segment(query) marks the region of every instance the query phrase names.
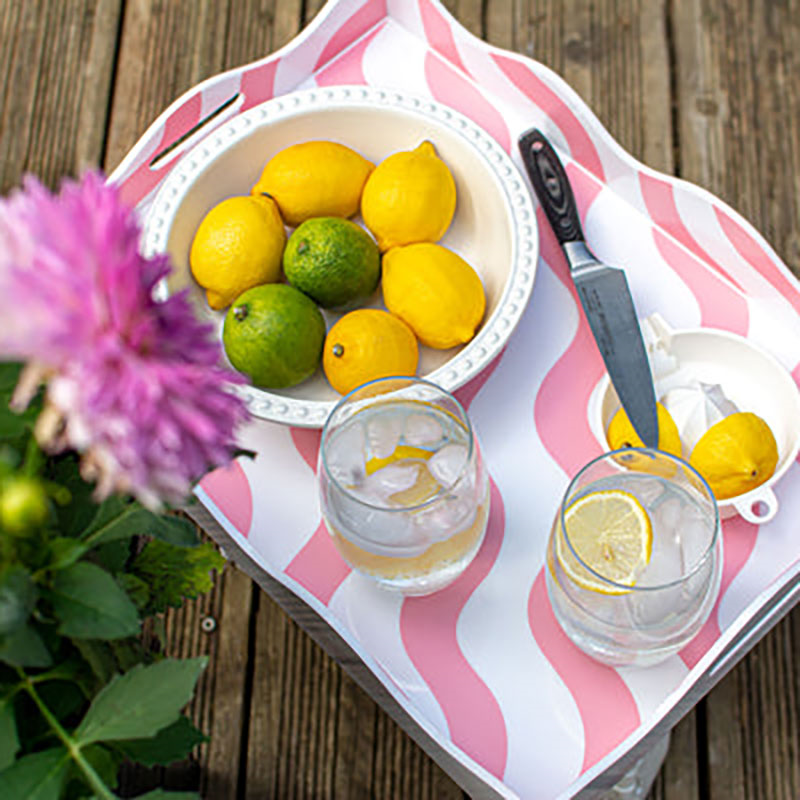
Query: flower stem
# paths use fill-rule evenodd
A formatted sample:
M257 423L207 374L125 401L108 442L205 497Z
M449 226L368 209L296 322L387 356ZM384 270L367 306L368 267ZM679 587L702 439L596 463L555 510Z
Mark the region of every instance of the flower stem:
M116 800L116 796L110 790L81 752L79 745L61 725L58 720L43 701L36 690L34 684L25 672L17 667L17 672L20 678L22 688L28 693L50 726L67 750L72 759L76 762L83 772L89 784L97 796L106 800Z

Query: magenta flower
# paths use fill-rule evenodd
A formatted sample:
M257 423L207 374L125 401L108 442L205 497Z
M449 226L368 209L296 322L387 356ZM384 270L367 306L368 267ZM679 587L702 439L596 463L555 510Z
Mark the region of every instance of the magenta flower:
M133 212L121 202L116 187L106 184L100 173L87 173L81 181L65 181L58 194L52 194L33 178L26 178L23 188L0 200L0 359L28 361L14 396L13 405L24 409L42 381L46 382L45 408L36 424L36 438L49 453L71 448L81 453L83 476L96 481L99 499L115 491L131 493L150 508L185 497L194 481L210 469L231 460L235 427L246 415L243 403L230 389L240 378L219 366L221 352L211 327L196 320L183 292L158 303L152 296L154 286L170 271L166 255L145 259L138 251L140 229Z

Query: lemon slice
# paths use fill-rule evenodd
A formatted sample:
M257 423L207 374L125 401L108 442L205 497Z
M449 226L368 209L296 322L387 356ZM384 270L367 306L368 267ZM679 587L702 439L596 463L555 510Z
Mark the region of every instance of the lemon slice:
M397 445L395 449L389 456L383 457L373 457L367 460L365 464L365 471L368 476L386 466L399 460L410 459L428 459L432 455L431 451L416 447L405 445Z
M577 500L566 509L565 523L572 549L568 545L560 528L556 540L556 554L559 562L570 579L583 588L603 594L622 594L627 591L618 585L634 587L638 575L650 559L652 548L652 525L647 512L635 496L622 490L605 490L588 493ZM614 584L604 583L584 566L585 565ZM576 552L583 564L575 556Z

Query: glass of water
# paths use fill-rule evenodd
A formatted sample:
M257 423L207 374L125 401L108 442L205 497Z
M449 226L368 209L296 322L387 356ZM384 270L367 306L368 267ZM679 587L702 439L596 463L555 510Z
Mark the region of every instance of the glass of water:
M336 547L351 567L382 585L409 595L424 595L443 588L461 574L479 550L487 526L489 506L488 480L470 421L455 397L433 383L417 378L385 378L368 383L344 396L333 410L324 426L319 454L318 475L323 516Z
M573 642L589 655L609 665L651 665L679 651L699 630L712 610L719 590L722 562L720 527L715 497L702 477L686 462L667 453L645 448L633 448L605 454L586 465L570 483L558 509L549 539L545 574L549 597L556 619Z

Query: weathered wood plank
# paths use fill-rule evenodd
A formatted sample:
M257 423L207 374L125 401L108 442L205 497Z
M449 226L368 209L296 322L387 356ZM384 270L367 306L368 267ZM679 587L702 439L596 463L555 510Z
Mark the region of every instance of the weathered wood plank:
M99 164L101 158L121 0L72 0L68 3L51 0L21 3L13 0L1 0L0 5L0 37L3 45L0 60L5 89L0 100L0 190L4 193L17 184L24 172L34 173L50 186L55 186L63 176L76 175L86 166Z
M707 188L736 208L761 231L796 274L800 275L800 139L798 128L800 81L798 6L797 2L760 4L716 3L694 0L673 4L672 24L676 57L677 124L680 175ZM795 610L788 619L782 621L706 699L708 788L711 800L754 800L758 798L796 798L800 793L798 770L800 699L796 677L800 660L800 641L797 636L799 610Z

